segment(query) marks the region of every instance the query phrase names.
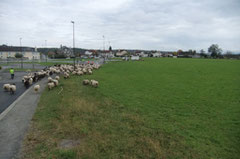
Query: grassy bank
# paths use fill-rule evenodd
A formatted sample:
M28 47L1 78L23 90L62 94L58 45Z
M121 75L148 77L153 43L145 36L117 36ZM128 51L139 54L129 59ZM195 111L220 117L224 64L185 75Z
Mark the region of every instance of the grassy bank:
M72 77L67 80L61 80L59 87L51 91L45 90L42 96L38 107L33 119L32 126L25 140L25 158L139 158L237 158L240 154L239 150L240 128L240 102L239 98L240 90L240 62L232 60L179 59L178 59L147 59L144 61L109 63L105 65L91 76L77 77ZM80 81L85 78L94 78L100 82L100 87L96 89L95 88L83 86ZM60 143L65 139L72 140L78 143L75 147L67 149L61 148ZM61 89L63 87L62 93L58 94Z

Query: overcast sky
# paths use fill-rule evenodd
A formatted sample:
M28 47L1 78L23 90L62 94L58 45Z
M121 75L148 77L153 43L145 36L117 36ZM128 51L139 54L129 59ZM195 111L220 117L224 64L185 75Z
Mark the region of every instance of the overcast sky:
M185 50L192 49L200 50L202 48L206 50L211 44L216 43L224 50L240 51L240 0L145 0L0 0L0 44L15 45L19 45L19 38L22 37L22 45L27 46L34 46L41 47L45 46L45 39L48 47L58 47L61 45L72 46L72 25L71 20L75 21L75 31L76 47L87 48L103 49L103 34L105 37L105 47L112 45L113 49L120 48L158 50L176 50L181 49Z

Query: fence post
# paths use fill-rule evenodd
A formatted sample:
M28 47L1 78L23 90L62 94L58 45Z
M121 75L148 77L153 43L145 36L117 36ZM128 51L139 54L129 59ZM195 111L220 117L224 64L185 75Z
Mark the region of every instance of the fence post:
M34 70L34 57L33 55L32 62L33 68Z
M21 68L23 68L23 57L21 57Z

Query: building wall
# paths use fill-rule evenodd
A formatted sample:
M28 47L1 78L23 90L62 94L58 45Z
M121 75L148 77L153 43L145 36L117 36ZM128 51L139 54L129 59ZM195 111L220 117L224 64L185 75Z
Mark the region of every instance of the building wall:
M32 60L34 56L34 59L40 59L40 53L38 52L9 52L5 51L7 52L0 52L0 59L7 59L8 57L15 58L15 54L17 53L21 53L19 54L23 53L24 57L30 59L28 60Z
M40 59L40 53L38 52L25 52L24 55L24 57L29 58L27 59L32 60L33 58L36 59Z

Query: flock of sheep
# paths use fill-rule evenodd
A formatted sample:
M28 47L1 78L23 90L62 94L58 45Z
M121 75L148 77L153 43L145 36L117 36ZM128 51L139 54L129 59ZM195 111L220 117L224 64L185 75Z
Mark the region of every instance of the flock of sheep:
M50 90L59 85L60 75L59 77L60 74L63 75L64 79L68 79L70 76L71 75L76 75L80 76L86 74L92 75L94 69L99 69L101 65L97 64L78 64L74 66L69 64L62 64L60 65L55 65L48 68L46 68L38 72L32 73L28 73L28 75L24 76L23 75L22 82L26 88L27 88L33 84L33 83L38 81L45 77L48 77L48 83L47 85L49 90ZM16 85L14 84L5 84L4 83L3 88L6 92L11 92L9 93L14 94L16 91ZM90 85L96 88L99 84L98 81L94 80L89 80L85 79L84 81L83 79L83 85ZM33 89L36 93L40 90L40 85L38 84L34 86ZM54 74L56 74L55 78L50 77Z

